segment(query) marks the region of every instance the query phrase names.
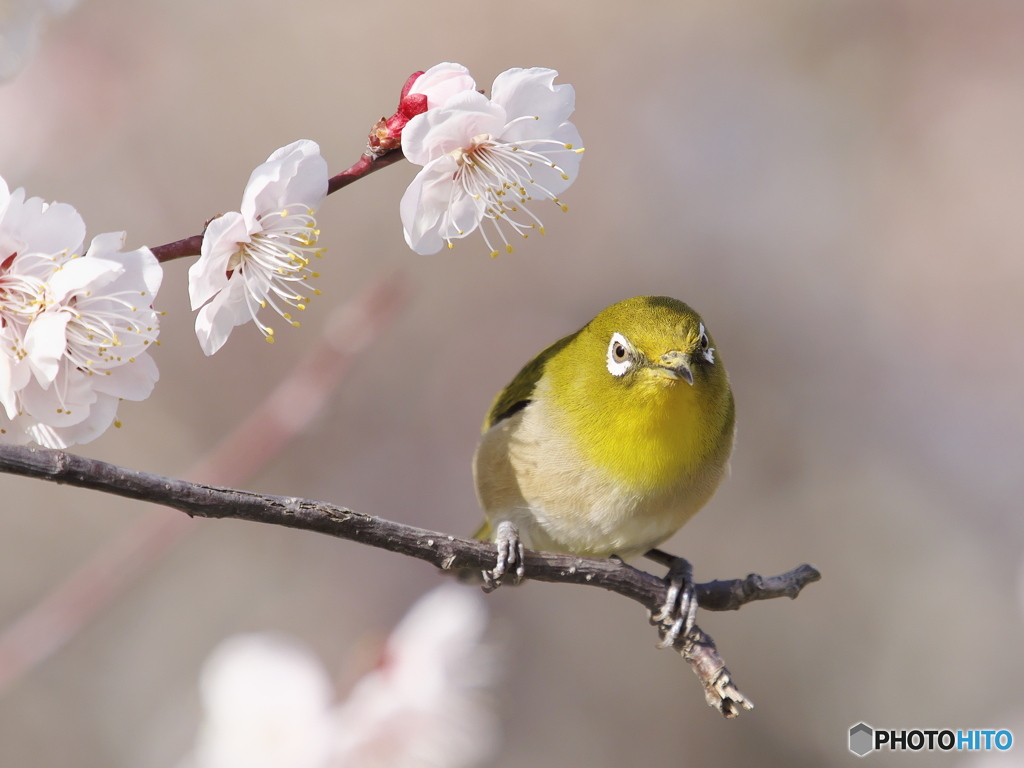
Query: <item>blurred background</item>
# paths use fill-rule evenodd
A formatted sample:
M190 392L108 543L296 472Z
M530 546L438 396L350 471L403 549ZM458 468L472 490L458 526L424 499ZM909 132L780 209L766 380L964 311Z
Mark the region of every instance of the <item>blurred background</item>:
M430 3L86 0L48 26L28 67L0 90L0 172L12 188L76 206L93 234L125 228L131 249L198 234L208 217L237 207L249 172L276 148L302 137L317 140L334 174L356 161L373 121L392 113L407 75L446 59L467 65L482 88L509 66L550 66L577 89L576 122L587 149L578 181L562 196L571 211L541 210L548 234L492 261L478 235L434 256L413 255L403 241L397 204L416 168L398 163L328 198L320 212L323 296L271 348L250 324L238 329L216 357L205 359L193 334L184 260L168 264L157 307L167 311L155 357L163 377L149 401L121 405L123 425L78 452L158 473L180 476L266 395L316 338L330 311L384 271L401 269L412 297L395 323L358 360L316 424L247 485L254 490L322 499L425 528L467 535L479 522L469 463L490 400L532 355L615 301L638 294L670 294L696 306L713 331L737 394L739 433L731 474L709 506L665 547L692 559L699 580L779 573L809 561L825 575L799 598L699 616L755 710L729 722L707 707L697 681L677 655L655 649L656 634L637 604L594 589L531 583L486 598L507 665L498 709L505 741L494 766L577 765L848 765L847 728L862 720L880 728L1010 728L1023 740L1024 428L1024 4L1008 0L911 0L615 2ZM319 655L343 691L359 649L387 632L420 594L444 580L424 563L327 537L234 521L201 521L193 532L48 662L11 686L0 701L2 760L10 765L172 767L191 747L200 718L197 678L204 658L230 633L274 629L299 637ZM12 621L139 516L179 514L88 492L0 477L0 624ZM931 765L955 765L957 755L932 754ZM885 752L870 757L878 766L901 759Z

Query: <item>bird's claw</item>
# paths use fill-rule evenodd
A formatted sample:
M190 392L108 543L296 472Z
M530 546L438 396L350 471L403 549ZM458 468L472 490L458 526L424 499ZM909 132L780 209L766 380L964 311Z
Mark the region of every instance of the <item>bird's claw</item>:
M666 598L658 614L652 613L651 622L666 627L663 639L656 647L661 648L673 647L680 638L688 635L695 625L696 613L698 605L691 564L683 558L678 557L673 560L665 579L668 583Z
M488 593L500 587L503 578L510 568L514 566L513 575L513 584L518 585L524 577L525 571L524 563L525 559L524 546L520 538L517 527L509 521L503 521L497 525L495 533L495 543L497 551L497 560L494 569L482 571L484 581L483 590Z

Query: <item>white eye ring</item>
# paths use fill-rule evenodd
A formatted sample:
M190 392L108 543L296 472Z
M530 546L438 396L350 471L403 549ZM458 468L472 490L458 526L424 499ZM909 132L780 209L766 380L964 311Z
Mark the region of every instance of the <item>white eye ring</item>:
M608 369L611 374L617 377L624 375L633 364L633 356L632 347L625 337L616 332L612 337L608 347L606 363Z
M703 323L699 323L700 340L699 342L703 356L709 363L714 364L714 356L715 348L710 347L710 342L705 330Z

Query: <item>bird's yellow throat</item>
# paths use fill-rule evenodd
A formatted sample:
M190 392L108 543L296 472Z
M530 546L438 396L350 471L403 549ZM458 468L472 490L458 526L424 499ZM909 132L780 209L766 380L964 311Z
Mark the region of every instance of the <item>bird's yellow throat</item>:
M734 416L732 400L727 387L715 387L711 381L697 381L693 386L682 380L671 380L653 371L647 372L643 380L634 382L628 390L602 390L588 385L585 377L575 377L575 381L559 381L561 371L554 370L551 394L566 433L574 436L578 448L593 464L605 470L611 478L638 493L657 491L698 475L719 452L730 450Z

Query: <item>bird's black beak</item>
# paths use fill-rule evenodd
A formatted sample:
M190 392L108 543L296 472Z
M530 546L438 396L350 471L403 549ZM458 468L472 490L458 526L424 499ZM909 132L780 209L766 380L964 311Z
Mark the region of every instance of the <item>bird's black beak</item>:
M685 380L689 385L693 385L693 377L690 354L679 351L669 351L662 356L658 367L673 378Z

